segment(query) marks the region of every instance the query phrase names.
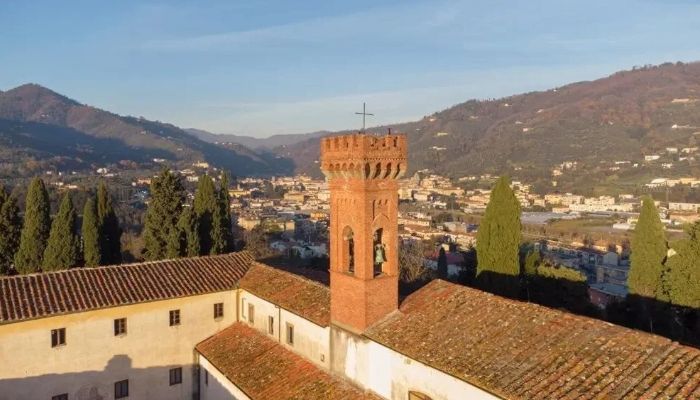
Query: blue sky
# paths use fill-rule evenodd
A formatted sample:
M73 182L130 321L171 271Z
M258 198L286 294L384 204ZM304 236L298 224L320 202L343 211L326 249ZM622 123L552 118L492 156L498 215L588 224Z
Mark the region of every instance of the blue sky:
M689 0L608 0L604 1L528 0L445 1L441 0L265 1L56 1L9 0L0 2L0 91L28 82L39 83L82 102L122 114L134 115L222 133L248 134L253 136L352 128L362 123L354 114L365 100L376 124L413 120L472 98L489 98L548 88L575 81L593 79L637 65L700 60L700 2Z

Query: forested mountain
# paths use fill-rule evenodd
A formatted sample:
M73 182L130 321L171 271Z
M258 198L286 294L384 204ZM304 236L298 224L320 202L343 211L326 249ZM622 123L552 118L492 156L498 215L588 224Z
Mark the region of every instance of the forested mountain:
M206 161L215 166L226 169L237 175L259 175L285 172L288 165L278 156L257 153L242 145L224 147L203 141L172 125L140 118L120 116L91 106L85 105L38 85L28 84L0 93L0 164L4 173L33 172L29 171L9 170L7 168L36 165L40 168L52 165L61 167L84 168L122 161L148 162L155 158L165 159L168 164L177 165L200 161Z
M385 133L388 128L408 135L410 148L409 159L411 171L430 168L455 177L473 174L492 173L496 174L507 173L513 176L531 176L550 179L552 167L565 161L575 161L595 172L594 166L615 161L643 162L644 155L665 151L666 147L695 147L700 140L700 63L658 65L619 72L599 80L575 83L545 91L522 94L499 99L472 100L424 117L418 121L374 128L369 131ZM275 149L278 154L293 159L298 171L318 175L318 139L315 138ZM677 164L682 173L700 174L700 170L692 160Z
M258 138L250 136L230 134L215 134L207 131L191 128L186 131L204 141L211 143L236 143L254 149L264 149L269 150L281 146L291 145L301 141L324 136L330 133L325 131L302 134L290 134L274 135L264 138Z

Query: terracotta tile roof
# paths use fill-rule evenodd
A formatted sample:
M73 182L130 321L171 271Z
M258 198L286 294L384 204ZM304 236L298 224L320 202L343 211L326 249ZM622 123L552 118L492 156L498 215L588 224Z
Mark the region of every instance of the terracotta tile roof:
M667 399L700 399L700 350L683 346L662 337L524 302L510 300L469 288L437 280L406 298L399 310L373 326L365 334L370 338L409 357L429 365L504 398L515 399L562 399L585 398L616 399L660 398Z
M379 397L366 393L349 383L332 376L263 334L241 323L237 323L195 346L197 351L233 383L247 395L253 399L274 399L278 400L293 399L349 399L379 399Z
M253 261L250 255L245 252L226 254L226 255L169 260L103 267L70 269L65 271L41 273L0 278L0 324L55 315L194 295L233 289Z
M295 274L258 263L254 264L240 282L240 287L266 300L324 327L328 326L330 322L330 291L328 287Z

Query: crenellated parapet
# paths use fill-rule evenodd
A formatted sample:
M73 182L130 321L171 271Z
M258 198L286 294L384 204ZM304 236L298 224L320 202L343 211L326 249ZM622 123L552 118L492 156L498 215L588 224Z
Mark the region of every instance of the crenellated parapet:
M407 144L405 135L396 135L376 136L364 134L353 134L349 135L329 137L321 139L321 170L328 179L361 179L365 180L398 179L404 175L407 167Z

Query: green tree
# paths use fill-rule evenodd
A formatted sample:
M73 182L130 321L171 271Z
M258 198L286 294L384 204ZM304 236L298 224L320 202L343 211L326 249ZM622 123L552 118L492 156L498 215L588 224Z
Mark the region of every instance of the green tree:
M98 186L97 195L97 210L99 233L100 233L101 261L101 265L112 265L121 263L121 240L122 230L112 204L112 199L105 184L102 180Z
M667 254L667 243L665 237L663 225L660 220L659 214L653 200L649 197L644 197L640 215L631 239L630 270L628 280L629 293L636 296L651 299L656 299L663 295L662 290L662 277L665 269L664 264Z
M168 258L189 257L194 257L200 255L200 238L199 233L198 220L192 208L193 207L185 207L182 212L174 231L169 240L167 252Z
M530 250L527 254L525 258L524 264L523 271L526 276L535 276L537 273L537 268L540 264L541 260L540 252L535 250Z
M26 198L25 209L24 223L21 235L20 246L15 257L15 266L18 272L23 273L30 273L38 271L41 267L44 253L50 232L51 221L50 218L50 204L47 190L43 181L39 178L34 178L30 184Z
M521 237L520 205L510 186L510 180L505 176L498 179L491 193L489 202L477 233L477 279L479 286L492 292L512 297L517 295L519 291L518 276L520 272L519 255L519 249Z
M676 306L692 308L698 310L700 309L700 222L696 222L687 229L688 237L673 244L673 249L675 254L669 257L666 264L667 270L664 276L664 285L667 296L667 301Z
M202 255L206 255L211 253L213 243L212 240L214 214L219 206L219 201L217 191L213 181L209 175L205 174L199 178L198 185L196 190L193 204L194 210L199 221L199 229L201 241L200 250Z
M186 194L180 176L165 168L152 182L150 188L151 196L146 215L144 230L144 255L147 260L159 260L167 257L167 244L172 234L175 229L181 213Z
M7 274L11 269L15 255L19 247L22 224L22 221L19 215L19 209L15 196L6 196L4 190L0 188L1 195L3 198L0 208L0 274Z
M439 252L437 263L437 274L439 278L444 279L448 278L448 266L447 257L445 249L441 245Z
M84 261L86 267L93 267L101 265L102 257L100 242L99 223L98 221L97 208L94 198L87 198L83 211L83 215L81 232L82 236Z
M77 224L77 218L75 209L71 198L70 193L66 193L61 202L58 213L55 218L52 224L49 238L43 258L43 271L50 271L67 269L78 265L80 257L80 242L76 232Z

